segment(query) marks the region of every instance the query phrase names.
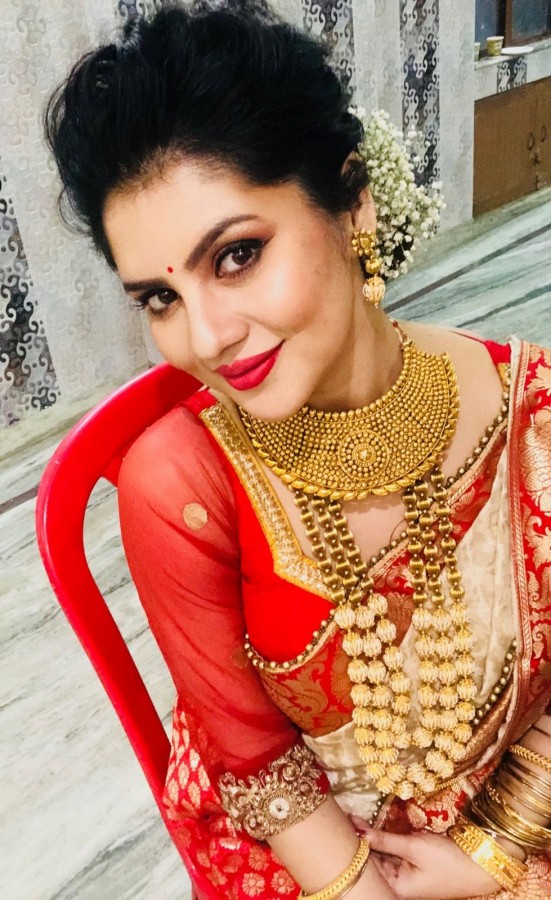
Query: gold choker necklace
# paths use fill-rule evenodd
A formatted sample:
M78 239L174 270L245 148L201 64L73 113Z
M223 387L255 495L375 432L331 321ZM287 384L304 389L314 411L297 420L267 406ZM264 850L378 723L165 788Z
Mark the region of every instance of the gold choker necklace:
M403 341L403 368L396 382L384 396L365 407L347 412L323 412L305 406L296 414L281 422L268 422L254 417L240 409L240 415L256 452L290 488L335 500L364 499L371 494L382 495L408 487L435 465L454 433L459 409L457 384L453 365L448 355L436 356L421 351L406 337Z
M367 774L382 795L394 794L405 800L416 794L432 793L464 757L472 733L476 692L469 617L455 554L456 545L444 477L440 467L442 455L455 430L459 409L457 382L451 358L423 353L402 335L404 366L396 384L379 400L362 409L346 413L327 413L305 408L284 422L263 422L239 410L255 451L292 490L317 564L336 605L334 620L342 632L342 646L349 659L347 672L352 686L354 734ZM374 584L349 527L340 502L404 489L408 560L415 609L413 615L419 684L417 694L421 720L409 722L411 703L410 680L405 673L403 651L396 643L396 626L388 617L387 598L374 591ZM404 765L399 754L414 747L425 750L420 761Z

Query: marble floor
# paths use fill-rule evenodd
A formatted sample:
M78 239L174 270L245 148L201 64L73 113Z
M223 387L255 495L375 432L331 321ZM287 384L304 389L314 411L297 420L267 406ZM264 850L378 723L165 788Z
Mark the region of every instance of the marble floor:
M7 900L184 900L190 896L189 883L178 857L167 836L145 782L117 720L49 588L38 557L33 519L36 488L45 464L63 431L42 430L40 439L21 441L17 452L0 453L0 565L2 589L0 599L0 899ZM387 306L397 316L462 326L499 340L513 332L551 346L551 197L530 199L437 239L422 261L410 274L391 285ZM101 484L91 499L85 535L93 571L126 638L163 717L168 720L173 688L135 597L119 544L114 490Z

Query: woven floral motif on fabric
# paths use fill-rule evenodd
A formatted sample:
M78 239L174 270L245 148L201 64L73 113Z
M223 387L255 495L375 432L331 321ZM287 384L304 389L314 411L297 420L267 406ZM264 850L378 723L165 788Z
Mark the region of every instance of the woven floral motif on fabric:
M545 857L530 857L527 862L528 872L518 885L514 892L506 891L501 891L491 896L467 898L467 900L548 900L551 896L551 860Z
M172 747L163 799L170 833L193 879L199 886L206 881L213 887L211 896L226 900L242 900L248 898L271 900L281 897L292 899L298 897L299 888L282 865L275 859L269 847L236 830L229 817L222 808L218 792L209 777L219 766L206 734L190 714L184 712L176 703L173 714Z
M517 502L512 511L513 558L518 569L517 580L520 586L521 615L524 623L522 638L525 644L523 657L530 661L530 669L526 667L522 674L517 708L520 712L512 730L515 739L543 712L549 702L551 689L551 350L522 344L521 363L526 369L525 388L520 382L513 400L516 406L515 427L511 435L511 446L516 450L511 455L511 492Z

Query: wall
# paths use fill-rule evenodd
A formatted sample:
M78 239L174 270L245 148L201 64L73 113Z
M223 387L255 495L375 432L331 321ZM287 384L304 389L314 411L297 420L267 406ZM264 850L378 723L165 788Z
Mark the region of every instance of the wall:
M116 281L82 239L64 230L55 211L56 178L41 136L41 113L50 91L80 54L134 11L161 4L159 0L4 0L0 5L0 31L8 50L0 55L0 261L0 425L12 425L46 413L49 407L71 402L127 378L147 364L148 352L138 316L131 310ZM454 0L275 0L274 6L295 23L323 37L333 48L336 64L355 93L356 102L367 109L383 106L404 129L421 128L429 144L417 171L420 181L443 180L447 206L444 216L444 228L470 218L472 205L472 138L475 83L472 56L475 3L459 3Z
M551 39L532 43L534 50L530 53L511 58L485 58L477 64L475 74L475 100L481 99L519 87L551 76Z

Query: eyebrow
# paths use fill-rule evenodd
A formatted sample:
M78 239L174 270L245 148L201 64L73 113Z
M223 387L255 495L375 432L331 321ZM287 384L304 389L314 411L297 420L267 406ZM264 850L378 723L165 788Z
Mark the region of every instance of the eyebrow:
M243 215L234 216L223 219L210 229L198 242L188 256L183 267L189 271L193 271L197 266L205 254L212 245L227 229L233 225L246 221L258 220L260 217L256 215L242 214ZM148 279L144 280L128 282L123 282L124 291L131 292L142 291L154 287L164 286L167 283L165 279Z

